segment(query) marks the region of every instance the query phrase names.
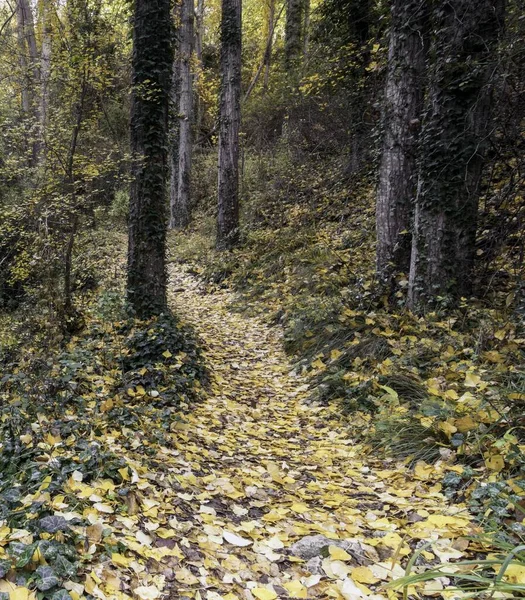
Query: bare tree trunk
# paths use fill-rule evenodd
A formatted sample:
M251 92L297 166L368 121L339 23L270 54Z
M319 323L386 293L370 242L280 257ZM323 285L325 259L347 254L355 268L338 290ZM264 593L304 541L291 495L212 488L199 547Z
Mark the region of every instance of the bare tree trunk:
M273 43L275 30L276 10L276 0L266 0L266 6L268 10L267 21L267 43L265 49L263 64L264 66L264 88L265 92L268 90L273 49Z
M180 94L179 117L178 187L175 205L172 209L172 227L179 229L187 227L190 221L190 195L192 151L193 101L193 79L191 69L191 63L194 39L194 0L182 0L182 11L180 57Z
M133 156L130 202L128 263L128 301L139 318L146 318L165 311L167 307L166 244L167 158L169 101L173 63L172 40L172 24L169 0L135 0L134 10L131 113L131 148Z
M41 161L45 159L45 135L47 123L49 107L49 86L51 74L52 47L51 0L42 0L41 8L42 30L42 40L40 64L40 89L39 126L40 130L39 135L39 157Z
M242 11L241 0L222 0L221 45L221 78L219 156L217 249L230 249L239 242L239 137L241 117L241 61L242 39Z
M28 53L26 43L26 31L24 9L22 1L17 4L16 16L17 14L17 36L19 56L19 63L21 71L22 82L21 87L21 103L22 111L26 116L30 113L31 107L30 86L28 80Z
M34 21L32 10L28 0L17 0L17 8L16 8L18 31L19 61L22 72L23 81L21 90L22 108L25 117L30 120L31 125L35 125L37 121L37 112L38 106L36 92L36 88L39 78L39 72ZM31 158L29 162L31 166L35 165L37 161L38 151L38 143L37 136L33 132L31 127L29 134L30 137L29 142L31 149Z
M251 95L257 84L265 66L267 66L267 68L265 76L269 76L269 71L271 62L271 58L275 28L282 14L283 10L282 8L281 11L277 16L273 15L272 24L267 37L265 52L263 59L258 68L256 73L249 86L243 98L243 102L247 101Z
M503 26L505 6L504 0L450 0L436 4L432 14L434 37L431 51L434 61L431 71L427 104L421 138L420 175L416 203L409 289L409 304L413 309L420 310L440 297L453 301L472 293L478 208L484 152L490 124L491 100L491 78L498 39Z
M426 52L426 5L419 0L393 0L391 7L391 22L388 67L383 112L383 137L376 214L377 244L377 272L379 280L384 284L391 284L393 276L400 272L409 273L411 242L410 230L417 185L417 153L421 112L423 107Z

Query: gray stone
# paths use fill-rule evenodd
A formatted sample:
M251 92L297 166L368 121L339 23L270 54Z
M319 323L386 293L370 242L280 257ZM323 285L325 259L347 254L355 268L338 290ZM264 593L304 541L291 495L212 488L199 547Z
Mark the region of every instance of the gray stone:
M309 571L311 575L323 575L322 568L322 558L319 556L317 556L312 558L306 563L306 567L308 571Z
M341 548L353 557L356 563L360 565L366 564L370 561L368 561L363 548L359 542L350 540L333 540L321 535L315 535L311 536L307 536L298 541L289 548L290 554L306 561L320 557L324 548L332 545ZM308 567L311 573L317 574L313 571ZM313 562L311 566L316 566Z
M304 560L309 560L320 555L323 549L324 548L334 543L333 541L322 535L316 535L312 536L307 536L293 544L290 548L290 553L295 556Z

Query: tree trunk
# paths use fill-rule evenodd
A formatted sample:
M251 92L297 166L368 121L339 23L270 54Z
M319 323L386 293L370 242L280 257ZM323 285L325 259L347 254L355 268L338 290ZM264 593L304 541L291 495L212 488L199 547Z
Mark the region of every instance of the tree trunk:
M243 102L247 102L256 86L262 73L264 68L266 67L265 79L267 77L269 81L269 75L271 63L271 59L275 29L278 22L282 14L283 10L282 8L281 11L277 16L275 14L271 15L271 27L267 35L266 45L263 59L257 70L255 75L250 84L243 98ZM268 80L265 83L265 92L267 86Z
M304 40L303 36L304 32L305 0L286 0L287 6L285 33L285 67L288 72L296 71L298 67L304 51Z
M440 297L452 301L472 294L477 220L484 152L489 130L491 106L491 78L498 39L503 26L505 4L503 0L449 0L435 5L432 15L434 36L431 51L434 61L430 72L429 90L421 138L420 163L420 175L416 202L409 288L409 306L419 311Z
M167 282L165 258L166 248L167 153L169 101L173 63L170 0L135 0L133 31L132 87L131 108L131 148L133 156L130 202L128 263L128 301L139 318L146 318L165 311L167 306L166 289Z
M303 46L303 58L306 60L308 54L310 39L310 32L311 10L311 0L303 0L304 6L303 11L304 11L302 40Z
M41 6L42 34L42 40L40 64L40 89L39 126L39 159L45 161L45 137L49 107L49 86L51 74L52 47L51 0L43 0Z
M276 10L276 0L267 0L266 7L268 12L266 21L267 31L267 43L266 43L263 61L264 67L264 88L265 92L268 90L273 49L273 42L275 30Z
M217 249L230 249L239 242L239 136L241 117L241 60L242 38L242 15L241 0L222 0L221 47L221 83L220 108L219 161L218 196L218 216Z
M410 230L414 203L417 187L417 153L421 112L423 107L426 52L426 5L419 0L393 0L391 7L391 22L388 67L383 110L383 136L376 213L377 245L377 274L381 283L391 285L393 276L401 272L408 273L410 264L411 242Z
M176 204L172 209L172 227L179 229L187 227L190 221L190 196L192 149L193 103L193 79L191 69L191 65L194 37L194 0L182 0L182 12L180 54L180 89L179 122L178 182Z
M32 129L37 121L37 115L38 105L36 92L36 88L39 78L39 72L34 20L32 10L28 0L17 0L17 6L16 10L18 31L19 62L22 72L22 88L21 92L22 110L24 116L28 119ZM29 144L31 148L31 157L28 163L33 167L38 159L38 137L31 129L29 132Z
M21 71L21 76L22 80L21 87L21 104L22 112L27 116L30 112L31 105L30 96L30 88L28 80L28 56L26 44L24 12L23 5L20 1L17 5L16 13L17 17L17 37L19 57L18 58Z
M175 47L174 58L172 68L172 81L170 93L169 140L170 191L170 214L169 225L170 229L178 229L179 210L178 203L179 169L180 127L180 90L181 86L180 75L180 71L181 63L180 59L181 13L181 0L175 0L173 7L173 20L175 24Z
M199 88L200 79L202 75L203 67L203 49L204 27L204 0L197 0L195 45L195 52L197 63L197 67L195 77L195 87L196 91L195 96L195 127L197 138L199 140L202 127L203 119L203 104L200 97Z

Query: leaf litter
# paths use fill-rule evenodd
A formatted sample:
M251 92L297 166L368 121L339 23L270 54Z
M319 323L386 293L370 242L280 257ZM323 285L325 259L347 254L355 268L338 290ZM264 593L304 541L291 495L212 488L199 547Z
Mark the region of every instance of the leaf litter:
M198 280L178 266L172 273L174 311L194 326L202 341L212 380L202 402L177 414L169 413L169 426L159 443L144 453L149 438L136 435L136 443L130 443L130 429L114 421L104 437L109 452L123 460L117 480L103 477L86 482L81 472L73 469L63 487L47 493L45 481L23 505L37 501L46 503L51 513L40 530L39 539L58 543L73 533L82 568L69 572L65 562L59 575L67 592L56 592L54 600L93 598L154 600L163 597L215 600L295 598L320 598L385 600L401 597L401 592L387 585L404 575L407 563L416 550L419 554L419 568L443 564L469 556L472 536L480 531L463 504L448 504L437 479L457 467L442 460L432 467L421 461L413 469L393 459L377 459L352 437L347 418L341 417L337 407L312 404L309 383L292 370L282 348L281 332L256 317L247 317L229 310L233 294L226 290L205 291ZM37 544L37 533L4 522L0 522L0 566L7 563L0 580L0 591L13 600L36 599L36 591L55 585L56 574ZM440 580L411 585L408 592L423 597L462 598L464 593L452 590L445 575ZM32 580L18 582L9 575L9 557L18 542L23 546L17 565L37 564ZM146 433L167 428L152 412L144 414L141 423ZM154 403L140 386L131 385L128 397ZM50 434L45 450L51 453L65 441Z

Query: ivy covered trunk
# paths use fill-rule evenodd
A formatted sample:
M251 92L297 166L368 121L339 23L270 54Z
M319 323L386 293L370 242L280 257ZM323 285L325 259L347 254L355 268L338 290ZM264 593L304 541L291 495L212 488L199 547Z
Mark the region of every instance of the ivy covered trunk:
M411 247L411 221L417 185L417 152L420 127L420 117L423 105L425 82L426 44L426 5L418 0L393 0L391 7L391 25L388 64L383 113L383 137L376 211L377 245L377 271L379 280L383 283L390 285L395 274L409 271Z
M166 310L166 267L165 262L166 240L168 128L168 115L172 68L172 24L170 10L170 0L135 0L133 32L132 88L131 109L131 149L133 155L129 226L128 273L128 300L132 308L140 318L147 318Z
M432 13L433 36L431 50L433 61L430 72L429 89L421 138L420 161L420 174L416 204L409 288L409 304L414 309L420 309L440 298L451 301L471 294L473 287L473 270L475 254L477 219L484 152L490 126L491 92L491 79L498 39L504 20L504 0L450 0L435 4Z
M239 136L241 117L241 77L242 17L241 0L222 0L221 46L221 84L220 107L219 160L218 196L218 216L217 249L230 249L239 242Z
M288 71L292 71L296 69L304 51L304 26L306 10L306 5L305 0L286 0L285 50L285 66Z
M190 196L192 149L193 103L193 81L191 65L194 42L194 19L195 11L194 0L182 0L181 7L181 18L179 55L175 61L179 66L179 73L178 116L178 141L179 145L177 156L178 164L176 176L178 180L176 191L172 196L171 217L171 227L179 229L187 227L190 221Z
M170 179L170 212L169 225L170 229L177 229L179 216L178 205L179 165L180 129L179 109L180 105L180 32L181 10L181 0L174 0L173 5L173 21L175 25L174 37L176 41L174 49L174 58L172 66L172 81L170 91L169 132L169 157Z

